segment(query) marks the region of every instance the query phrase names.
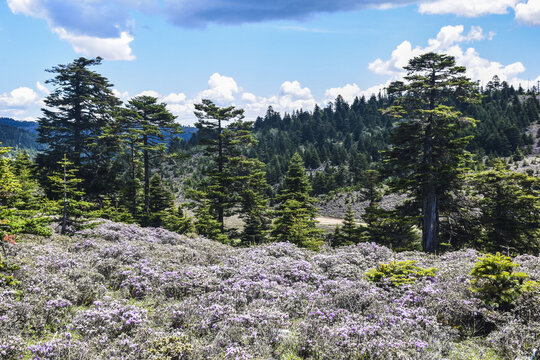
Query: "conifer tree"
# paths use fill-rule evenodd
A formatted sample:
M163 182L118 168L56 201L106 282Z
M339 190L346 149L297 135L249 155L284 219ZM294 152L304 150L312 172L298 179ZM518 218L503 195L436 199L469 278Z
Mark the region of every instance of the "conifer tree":
M20 190L17 195L15 207L21 210L38 210L40 206L39 201L40 201L39 186L33 174L32 170L34 166L27 151L25 150L17 152L13 161L13 172L20 184Z
M391 248L395 250L416 250L417 241L417 237L412 228L417 219L403 215L403 210L399 208L392 210L386 210L380 207L380 202L382 198L382 193L380 189L380 173L376 170L366 170L363 174L362 184L363 188L361 192L362 200L368 201L368 206L364 209L364 213L362 217L363 223L360 229L362 241L369 242L374 242Z
M386 162L392 175L397 176L397 180L393 184L394 190L411 192L416 198L422 213L422 243L424 251L429 252L437 251L439 243L439 221L440 203L456 184L460 174L460 167L464 159L465 148L471 138L462 135L464 130L476 122L472 119L464 116L459 112L446 105L450 95L462 102L469 102L475 99L474 83L464 76L465 68L455 65L455 59L451 56L428 53L411 59L405 69L408 74L404 77L407 83L398 81L391 84L388 89L389 94L398 97L389 111L392 115L403 120L399 122L390 138L392 148L386 152Z
M42 175L41 179L46 185L48 177L52 172L61 170L61 159L65 153L68 158L80 172L80 176L83 181L82 186L92 195L109 192L116 176L112 160L115 154L109 143L103 142L100 136L107 125L113 121L113 113L120 102L112 92L112 84L103 76L89 69L89 67L101 64L101 58L89 59L81 57L66 65L58 65L46 71L56 75L46 82L55 86L54 90L46 97L45 102L46 107L42 109L43 115L38 121L39 125L37 142L46 145L44 150L38 154L36 161Z
M227 157L224 151L224 122L232 121L241 121L244 117L242 109L236 109L234 106L222 108L215 105L211 100L203 99L201 103L195 105L195 114L199 121L195 125L199 130L199 136L201 140L201 144L206 145L206 152L215 162L216 166L209 173L210 180L206 190L206 197L209 201L212 211L216 213L218 222L222 233L224 230L224 221L225 211L233 206L234 203L229 196L228 189L231 185L231 180L226 168Z
M172 134L176 134L180 132L179 125L174 122L176 117L171 112L167 110L165 103L158 103L157 98L149 96L143 95L132 98L121 112L118 122L119 121L123 130L120 136L125 137L125 141L129 144L130 180L129 184L131 193L136 194L137 188L137 162L138 154L142 154L143 174L143 184L144 200L143 213L146 217L150 212L150 182L152 177L151 170L151 160L156 156L163 154L166 148L165 139L165 132Z
M291 160L287 174L284 180L283 188L277 197L278 207L272 233L273 240L294 243L300 246L316 250L322 246L322 231L316 228L316 223L315 218L317 211L314 204L314 200L309 194L311 188L305 170L302 159L299 153L295 153Z
M354 244L359 242L360 238L359 229L355 222L355 214L351 204L349 204L344 215L344 220L342 226L337 228L335 233L334 238L333 246L345 246Z
M482 228L482 233L476 245L487 251L494 252L503 251L507 253L530 253L536 255L540 252L540 178L522 173L511 171L505 163L499 160L495 162L495 168L472 175L473 193L477 195L481 212L480 221Z
M215 215L213 215L211 209L209 200L205 199L197 208L196 213L196 220L194 224L196 230L198 234L206 237L210 239L216 240L224 243L228 243L228 239L221 229L221 225L216 219Z
M84 192L79 189L83 180L76 176L77 169L72 166L74 165L65 154L63 158L59 163L62 170L48 177L52 184L52 193L57 196L60 208L61 220L61 233L65 234L69 229L74 230L84 228L87 220L86 215L91 204L83 200Z
M0 206L12 206L15 200L15 196L21 191L21 185L18 179L15 175L12 170L11 160L4 155L13 149L10 147L0 147Z

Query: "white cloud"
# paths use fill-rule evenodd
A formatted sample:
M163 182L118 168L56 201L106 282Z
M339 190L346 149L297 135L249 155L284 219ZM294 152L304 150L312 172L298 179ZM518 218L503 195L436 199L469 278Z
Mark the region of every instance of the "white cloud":
M434 1L425 1L419 4L419 12L429 14L453 14L468 17L476 17L489 14L504 14L508 13L508 9L514 7L519 0L436 0Z
M76 53L89 57L95 57L99 56L108 60L126 60L130 61L136 58L132 53L132 49L130 47L130 43L135 39L127 32L122 32L118 38L103 38L85 35L75 35L70 33L63 28L54 28L53 30L61 39L70 43Z
M42 82L37 81L36 84L36 88L42 93L46 95L50 94L50 92L48 88L42 84L40 83Z
M312 94L310 89L306 87L302 88L301 84L297 81L289 82L291 81L286 81L280 86L280 91L283 96L289 96L294 98L303 99L309 99L313 98Z
M197 97L200 99L209 99L221 104L227 103L231 102L235 100L235 95L240 91L238 86L235 80L231 77L223 76L218 73L213 73L208 82L209 89L200 92Z
M364 96L367 98L385 91L383 90L389 85L389 81L385 83L372 86L366 89L361 89L356 83L350 84L344 85L346 86L327 89L324 96L324 103L334 102L338 95L341 95L346 102L351 103L355 100L356 97L360 98L360 97Z
M257 101L257 96L253 94L248 92L244 92L242 95L241 99L249 103L253 103Z
M151 90L146 90L141 92L134 96L148 96L158 98L162 97L161 96L157 91Z
M186 100L186 95L183 93L170 93L170 94L166 96L161 100L167 103L175 104L184 103Z
M60 39L64 40L70 43L76 53L91 57L100 56L108 60L135 60L130 44L134 39L130 32L133 22L129 14L130 8L138 8L144 0L137 1L125 0L84 0L74 1L52 0L7 0L7 4L14 14L21 14L46 20L52 32L58 35Z
M480 80L483 84L492 79L493 75L498 75L500 79L516 86L526 81L518 78L519 74L525 71L524 65L520 62L515 62L510 64L504 65L499 62L486 59L481 57L475 49L471 47L465 49L461 47L462 43L484 39L491 39L495 33L489 33L487 37L483 34L483 30L479 27L472 27L468 34L464 34L464 29L462 25L456 26L446 26L441 29L436 38L428 40L428 45L424 47L419 46L413 47L409 41L405 41L398 45L388 60L377 59L368 65L368 69L377 74L390 76L394 80L401 78L405 73L403 68L411 58L427 52L431 52L444 53L455 57L458 65L465 66L467 70L466 75L475 81Z
M0 94L0 104L6 107L11 108L23 108L28 106L36 102L39 98L37 93L33 89L26 87L22 87L15 89L8 93Z
M540 0L529 0L525 3L518 3L515 8L515 16L518 21L528 24L533 25L540 26Z

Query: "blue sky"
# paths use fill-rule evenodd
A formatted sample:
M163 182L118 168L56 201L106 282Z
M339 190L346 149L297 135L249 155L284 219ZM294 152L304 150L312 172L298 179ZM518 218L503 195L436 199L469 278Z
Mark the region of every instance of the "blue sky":
M167 103L181 124L193 123L193 104L208 97L222 105L235 105L246 109L248 120L263 114L269 105L280 111L291 111L301 108L311 110L316 103L323 105L341 94L350 102L355 96L370 95L404 74L400 69L412 57L427 51L443 52L456 56L457 61L468 68L470 78L485 83L495 75L515 85L534 86L540 77L540 0L390 0L383 4L374 0L197 0L0 0L0 115L29 120L39 117L43 99L51 89L45 82L51 75L43 70L59 64L65 64L80 56L104 58L103 64L94 68L112 81L116 93L123 101L140 94L150 94Z

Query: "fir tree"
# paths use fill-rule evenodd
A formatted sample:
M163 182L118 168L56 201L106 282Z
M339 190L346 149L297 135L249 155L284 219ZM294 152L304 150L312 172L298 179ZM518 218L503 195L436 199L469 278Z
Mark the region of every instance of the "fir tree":
M101 64L101 58L89 59L81 57L66 65L58 65L47 71L56 75L46 82L56 87L45 99L46 108L42 109L43 115L39 120L38 137L37 141L47 147L37 155L36 161L42 175L43 184L47 184L48 176L52 172L61 170L61 159L65 153L69 159L80 172L83 187L93 196L97 194L109 192L116 176L112 160L115 154L107 142L103 142L101 136L104 128L113 121L113 113L120 102L112 93L112 84L104 77L88 68Z
M211 183L207 186L206 197L209 201L212 209L217 215L217 221L219 222L221 231L224 232L224 218L226 209L231 208L233 203L230 197L227 189L231 184L231 180L226 171L226 165L227 159L224 150L224 122L242 120L244 116L242 109L236 109L234 106L223 108L217 106L211 101L207 99L203 99L201 103L195 105L195 114L198 119L196 126L199 130L199 134L202 144L206 146L207 154L215 160L216 167L211 170L209 175Z
M12 170L11 160L5 155L13 149L10 147L0 147L0 206L10 206L14 204L15 200L15 196L20 193L21 189L21 185L18 179Z
M481 212L480 223L483 229L481 236L476 245L485 250L492 252L503 251L513 253L530 253L538 255L540 248L540 178L517 172L510 171L507 165L501 161L496 161L493 169L481 172L473 175L473 191L477 196Z
M287 175L284 180L283 188L277 197L278 207L272 233L273 240L278 241L286 241L294 243L300 246L316 250L322 246L322 231L316 228L316 223L315 218L317 211L314 205L314 200L309 194L311 188L305 170L302 159L298 153L295 153L292 158Z
M163 154L166 148L165 139L165 132L172 134L176 134L180 132L180 128L174 121L176 117L171 112L167 110L165 103L158 103L157 98L143 95L132 98L128 103L125 109L121 111L121 116L119 119L122 125L123 130L121 134L129 146L130 175L129 190L132 194L136 194L137 188L137 172L136 167L138 154L142 154L143 174L143 186L144 200L143 213L147 216L150 212L150 181L152 177L151 170L151 160L156 156Z
M474 124L474 120L463 115L445 104L452 93L459 101L467 102L475 98L474 84L464 76L465 68L456 66L454 57L432 53L428 53L412 59L406 67L407 73L405 79L408 83L394 82L389 86L388 93L399 97L388 111L396 117L404 119L396 127L390 138L393 147L386 153L386 161L391 174L398 177L392 188L399 191L409 191L415 196L422 211L422 242L424 251L429 252L437 251L439 243L439 220L440 204L456 184L460 174L460 167L464 159L464 151L471 138L462 135L464 129Z
M334 235L334 239L333 246L345 246L355 244L359 242L359 229L355 222L355 214L351 204L349 204L344 215L344 220L342 226L337 228Z
M83 200L84 191L80 190L80 186L83 180L76 176L77 169L73 167L73 163L69 161L65 154L63 158L59 163L62 170L48 177L52 184L52 192L57 198L60 206L61 222L61 233L64 234L69 230L76 230L84 228L87 220L86 215L91 204Z

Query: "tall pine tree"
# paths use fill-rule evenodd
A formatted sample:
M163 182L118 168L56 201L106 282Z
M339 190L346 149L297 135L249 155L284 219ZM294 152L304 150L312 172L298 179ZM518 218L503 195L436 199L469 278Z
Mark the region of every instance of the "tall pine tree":
M464 116L447 105L451 95L461 102L470 102L476 98L474 83L464 76L465 67L456 66L454 57L432 53L427 53L410 60L405 69L408 73L405 77L406 83L398 81L391 84L388 89L388 94L398 97L388 111L397 118L402 119L397 125L390 138L392 148L386 152L386 162L392 175L396 176L393 186L394 190L411 192L415 197L422 213L422 243L424 251L429 252L437 251L439 243L439 216L441 202L445 200L459 178L461 165L464 159L465 148L471 138L462 135L464 130L476 122L472 119Z
M39 119L38 142L46 145L45 149L37 155L36 161L41 171L41 179L44 183L48 182L48 175L61 169L60 162L65 154L79 171L79 175L83 181L83 186L89 194L94 195L106 193L111 189L115 176L112 159L115 154L108 143L102 142L100 137L105 127L113 121L113 113L120 102L112 92L112 84L103 76L88 68L101 64L101 58L89 59L81 57L66 65L58 65L46 71L56 76L46 82L56 87L44 100L46 107L42 109L43 115Z

